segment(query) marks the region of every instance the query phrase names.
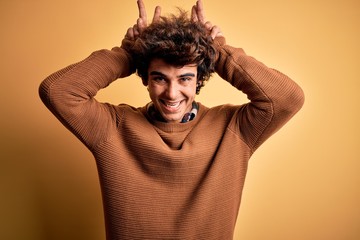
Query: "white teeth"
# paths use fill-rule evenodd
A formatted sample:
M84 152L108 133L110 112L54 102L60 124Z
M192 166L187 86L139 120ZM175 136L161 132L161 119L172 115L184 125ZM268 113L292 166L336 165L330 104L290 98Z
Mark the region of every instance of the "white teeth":
M180 104L180 102L171 103L167 102L165 102L165 105L168 107L178 107Z

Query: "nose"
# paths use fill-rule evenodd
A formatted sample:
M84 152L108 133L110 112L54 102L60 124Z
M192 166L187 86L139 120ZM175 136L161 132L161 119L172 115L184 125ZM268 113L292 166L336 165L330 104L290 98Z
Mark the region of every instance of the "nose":
M177 83L171 82L170 82L167 87L166 92L165 90L166 96L169 99L176 99L177 97L177 95L179 91L179 87Z

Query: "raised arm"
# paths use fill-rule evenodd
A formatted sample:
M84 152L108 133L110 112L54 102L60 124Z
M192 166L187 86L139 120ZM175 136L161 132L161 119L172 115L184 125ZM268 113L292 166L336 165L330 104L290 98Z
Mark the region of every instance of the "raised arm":
M205 20L204 8L201 0L198 0L196 4L192 9L192 17L193 21L200 21L206 25L210 35L214 40L218 55L215 67L217 74L236 88L246 94L250 101L250 103L243 105L238 112L237 118L237 122L234 126L234 132L238 132L241 136L248 144L253 151L259 147L265 140L278 130L302 107L304 100L304 94L301 88L295 82L285 75L276 70L269 68L254 58L247 55L241 48L237 48L227 45L219 27Z
M216 72L223 78L239 90L246 94L250 102L242 107L239 113L235 131L239 129L242 136L253 150L257 149L262 143L285 124L294 115L299 111L303 104L304 100L304 94L301 88L292 80L287 76L276 70L268 67L254 58L247 55L242 49L229 46L224 44L226 40L222 39L218 44L218 48L219 55L216 66Z
M71 65L52 74L45 79L40 85L39 92L41 98L43 102L56 117L86 145L91 148L99 142L103 140L105 136L105 131L101 128L111 123L110 118L116 118L115 114L108 105L97 102L94 97L99 90L105 87L118 78L126 77L132 73L128 55L122 48L116 48L113 50L102 50L94 52L88 57L82 61Z
M71 65L52 74L41 83L39 90L40 97L44 103L54 115L88 147L92 148L105 139L107 130L112 124L116 124L120 119L113 106L109 104L99 103L94 97L99 90L106 87L112 82L119 78L126 77L134 73L134 68L132 62L132 57L128 50L131 47L139 33L147 26L145 7L142 0L138 0L139 18L136 24L128 30L122 43L121 47L115 47L111 50L100 50L93 53L88 57L82 61ZM155 20L159 18L161 9L157 6L154 16Z

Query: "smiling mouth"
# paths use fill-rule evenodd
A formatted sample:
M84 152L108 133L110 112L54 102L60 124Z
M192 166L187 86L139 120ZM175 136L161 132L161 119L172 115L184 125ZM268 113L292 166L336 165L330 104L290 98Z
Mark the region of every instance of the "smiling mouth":
M173 102L169 102L167 101L161 100L161 102L166 108L166 109L174 111L175 110L177 110L182 102L182 101Z

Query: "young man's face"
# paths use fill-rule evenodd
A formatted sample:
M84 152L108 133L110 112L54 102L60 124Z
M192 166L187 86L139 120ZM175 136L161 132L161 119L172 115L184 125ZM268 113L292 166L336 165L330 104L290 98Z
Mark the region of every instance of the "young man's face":
M184 115L192 110L192 102L194 101L196 94L197 72L197 65L186 65L182 67L176 67L168 64L160 59L153 59L150 63L148 70L148 89L150 97L155 107L165 120L170 123L180 123Z

